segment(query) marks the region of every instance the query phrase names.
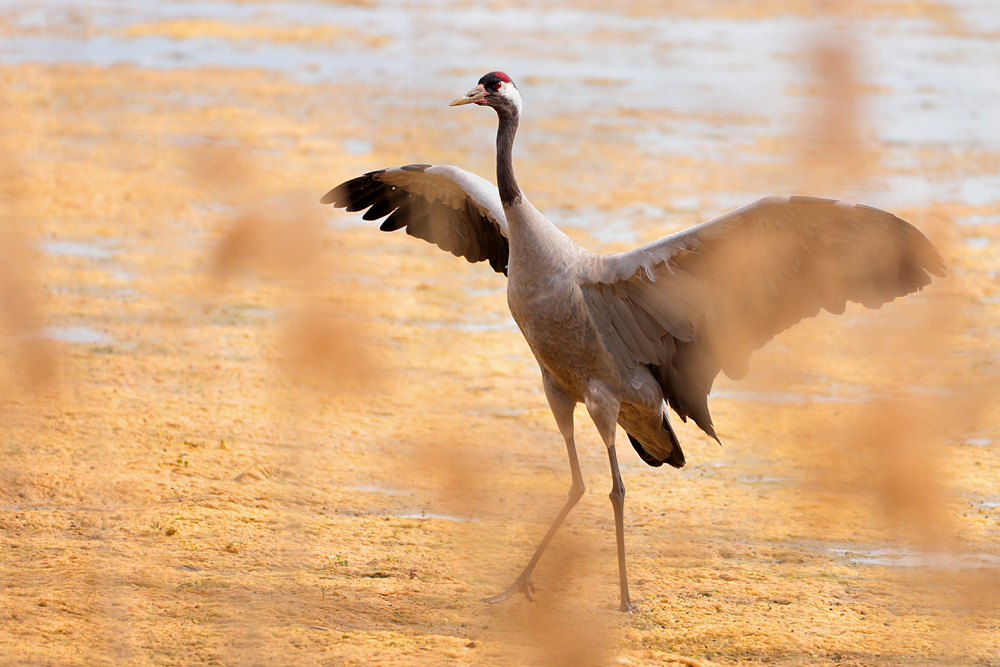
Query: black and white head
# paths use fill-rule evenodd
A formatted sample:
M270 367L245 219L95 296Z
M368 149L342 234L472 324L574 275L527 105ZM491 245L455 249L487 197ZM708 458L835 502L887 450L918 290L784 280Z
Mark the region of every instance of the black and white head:
M485 75L479 80L478 85L462 97L451 102L449 106L455 106L473 103L482 106L491 106L499 112L504 111L512 112L519 115L521 110L521 96L516 86L510 78L503 72L495 71Z

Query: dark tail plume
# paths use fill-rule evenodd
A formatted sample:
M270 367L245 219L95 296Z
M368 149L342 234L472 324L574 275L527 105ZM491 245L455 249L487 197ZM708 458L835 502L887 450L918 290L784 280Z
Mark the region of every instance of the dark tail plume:
M685 464L685 458L679 442L668 421L664 418L663 425L663 429L669 436L672 447L670 454L667 459L662 461L657 459L648 453L640 442L630 434L627 434L632 445L642 460L651 466L656 467L661 466L665 462L676 468L682 468Z

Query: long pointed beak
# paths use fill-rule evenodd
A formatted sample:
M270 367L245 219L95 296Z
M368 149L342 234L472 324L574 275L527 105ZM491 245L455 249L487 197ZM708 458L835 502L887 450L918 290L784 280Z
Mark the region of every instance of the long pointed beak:
M482 84L481 84L468 92L466 95L451 102L448 106L456 106L480 102L487 97L487 92Z

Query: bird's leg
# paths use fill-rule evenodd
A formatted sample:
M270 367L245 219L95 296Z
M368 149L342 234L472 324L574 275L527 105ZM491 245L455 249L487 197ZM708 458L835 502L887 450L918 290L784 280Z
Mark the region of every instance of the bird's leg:
M625 552L623 517L623 504L625 493L625 488L621 478L617 460L615 447L612 443L608 448L608 452L612 475L612 489L609 495L613 508L615 518L617 551L619 570L620 598L621 600L619 610L625 612L631 612L632 608L628 588Z
M619 611L632 612L632 606L629 597L625 553L623 514L623 504L625 492L618 465L615 446L615 434L620 402L607 385L600 382L592 381L585 396L585 402L589 412L607 448L612 476L612 488L609 495L613 508L615 520L618 563L619 567L620 601Z
M504 601L516 593L521 592L530 600L535 589L531 581L531 574L545 549L572 508L584 494L585 488L581 473L574 441L573 413L576 403L552 384L547 374L542 380L546 395L560 431L565 440L572 476L572 483L567 500L540 543L526 567L508 589L497 595L483 598L483 602L494 604Z

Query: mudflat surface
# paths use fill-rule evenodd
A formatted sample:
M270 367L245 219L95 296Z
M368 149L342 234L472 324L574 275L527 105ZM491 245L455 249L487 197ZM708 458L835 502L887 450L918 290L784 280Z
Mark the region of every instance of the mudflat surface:
M1000 139L995 121L1000 96L985 73L999 61L998 30L985 4L889 2L831 6L840 14L815 16L807 3L638 3L621 14L582 0L568 3L228 3L2 3L0 325L0 662L16 665L671 665L1000 665L1000 282ZM621 445L633 614L620 615L606 453L584 410L577 412L578 442L587 491L535 571L536 601L478 602L510 584L560 507L570 484L564 449L540 389L538 369L507 311L503 276L316 202L332 185L371 169L417 162L450 163L492 177L494 117L488 110L444 106L496 67L515 77L526 103L514 164L527 197L581 243L598 252L623 251L772 192L845 197L889 209L923 230L942 251L950 276L875 312L856 306L800 323L754 355L749 376L737 383L720 376L710 401L722 448L688 424L675 423L689 461L684 470L651 469ZM855 27L853 40L826 42L840 21ZM485 46L477 37L493 26L500 37Z

